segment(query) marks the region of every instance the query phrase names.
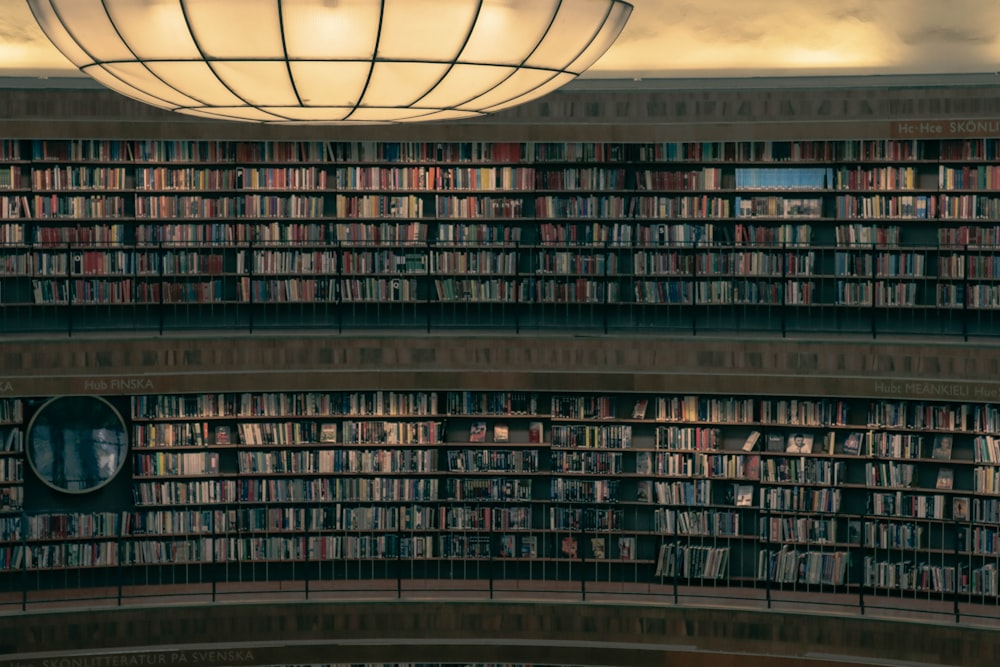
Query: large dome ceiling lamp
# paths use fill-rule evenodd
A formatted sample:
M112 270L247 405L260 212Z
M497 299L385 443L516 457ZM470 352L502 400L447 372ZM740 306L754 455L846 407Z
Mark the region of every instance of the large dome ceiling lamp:
M588 69L615 41L631 15L632 5L621 0L27 0L36 20L53 44L78 68L108 88L153 106L202 117L270 123L346 124L449 120L483 115L536 99L558 88Z

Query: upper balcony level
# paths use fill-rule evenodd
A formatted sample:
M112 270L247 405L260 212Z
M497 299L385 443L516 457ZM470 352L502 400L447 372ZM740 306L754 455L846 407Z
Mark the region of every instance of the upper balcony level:
M769 80L734 82L582 82L532 104L475 122L346 129L260 127L245 124L201 121L153 110L102 90L13 81L0 90L4 135L0 144L0 335L72 335L86 332L170 333L293 330L448 334L462 332L620 334L894 338L920 336L947 341L992 338L1000 325L1000 128L990 118L1000 99L992 78L968 76Z

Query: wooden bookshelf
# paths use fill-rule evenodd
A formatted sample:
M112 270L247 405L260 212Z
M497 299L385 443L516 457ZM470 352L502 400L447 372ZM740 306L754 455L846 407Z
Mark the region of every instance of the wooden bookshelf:
M0 398L0 571L17 570L23 566L24 560L23 540L24 534L21 521L24 505L24 486L25 470L23 425L24 417L24 408L22 399Z
M44 495L24 497L0 515L4 577L87 571L110 582L259 578L370 577L401 567L424 578L531 578L743 587L837 595L898 596L997 604L1000 558L997 409L994 404L893 399L501 392L493 391L339 391L144 395L120 398L132 437L131 475L101 491L98 505L85 494L58 511ZM17 433L38 400L5 399L2 405L9 433ZM0 457L21 463L21 435L7 437L18 445ZM15 485L38 486L31 473L22 472Z
M317 326L344 328L564 327L615 329L815 331L987 335L998 325L1000 220L997 191L999 162L988 139L673 143L569 143L261 142L8 139L0 164L0 270L5 278L0 300L5 331L119 328L149 329Z

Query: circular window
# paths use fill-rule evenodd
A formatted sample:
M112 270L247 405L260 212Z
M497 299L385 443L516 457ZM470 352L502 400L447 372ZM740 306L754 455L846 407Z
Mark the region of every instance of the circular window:
M125 464L128 445L126 427L120 414L110 403L99 397L59 397L46 402L33 417L29 425L26 451L30 466L42 481L54 489L69 493L85 493L100 488L112 480Z

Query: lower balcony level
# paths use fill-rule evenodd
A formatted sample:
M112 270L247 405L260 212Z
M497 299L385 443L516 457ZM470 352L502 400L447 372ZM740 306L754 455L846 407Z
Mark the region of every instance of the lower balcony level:
M27 609L0 614L0 665L37 665L41 667L95 667L103 665L252 665L358 663L486 663L784 667L788 666L831 667L838 665L948 665L974 667L997 664L997 615L964 618L960 623L919 600L858 608L856 600L777 594L770 599L743 591L656 587L545 585L540 582L462 582L373 580L362 586L317 582L280 585L264 583L217 586L139 587L126 591L93 588L74 601L34 600Z

